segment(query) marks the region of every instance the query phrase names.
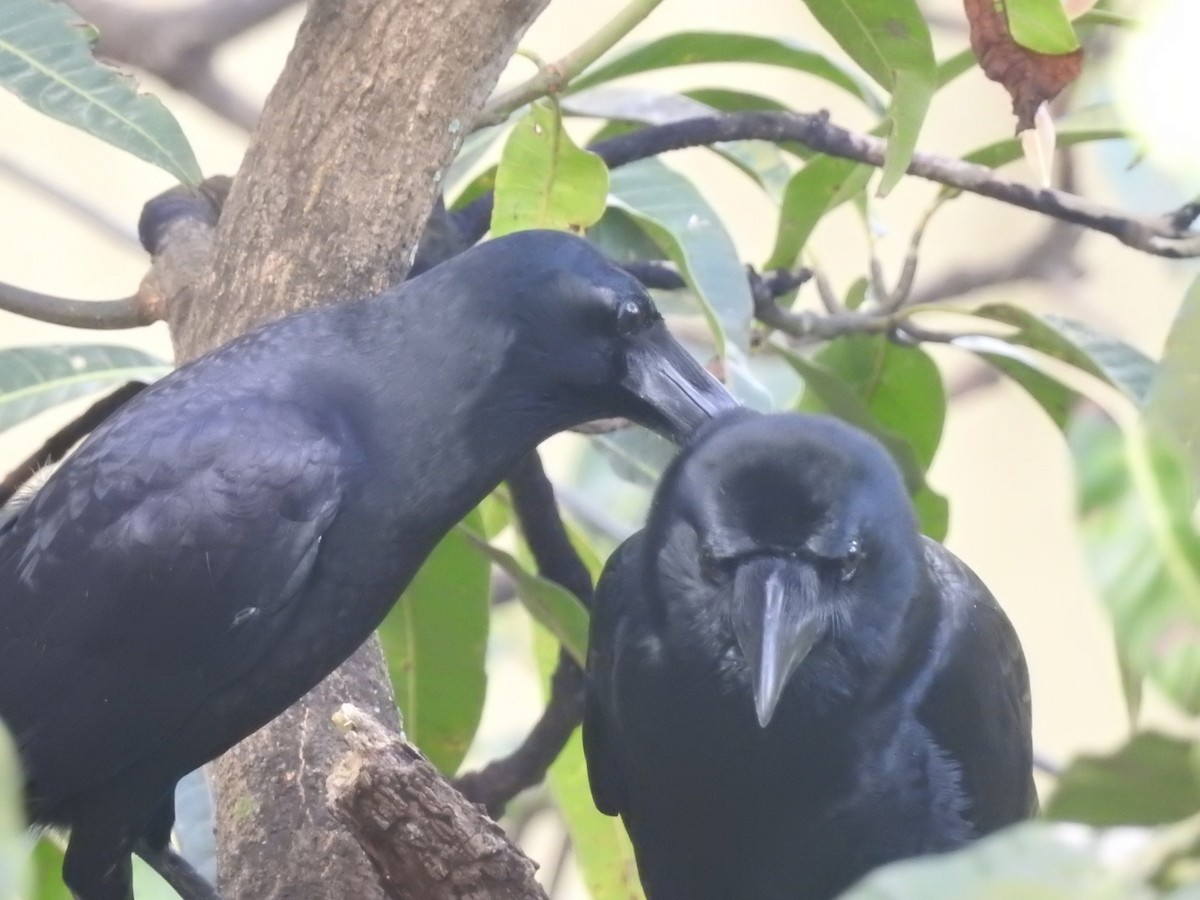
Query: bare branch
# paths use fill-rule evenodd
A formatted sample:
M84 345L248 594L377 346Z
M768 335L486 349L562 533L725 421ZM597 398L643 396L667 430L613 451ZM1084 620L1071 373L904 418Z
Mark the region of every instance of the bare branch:
M0 310L56 325L79 328L101 330L129 329L148 325L162 318L161 298L149 286L132 296L116 300L79 300L56 297L0 283Z
M502 829L450 786L417 749L354 706L345 703L334 717L351 748L326 778L328 808L364 848L388 897L404 900L546 900L546 895L534 878L536 866L506 838Z
M1200 257L1200 233L1179 227L1178 222L1191 213L1191 203L1182 210L1155 217L1140 217L1092 202L1074 194L1050 189L1041 189L998 178L990 168L951 158L920 152L914 154L907 173L953 188L986 197L1109 235L1137 250L1168 258ZM852 132L831 123L827 113L809 114L754 111L699 118L652 126L595 144L591 148L612 168L673 150L735 140L757 139L775 142L796 141L816 151L878 167L883 165L886 143L877 137ZM460 212L465 237L474 243L486 229L493 198L487 193Z

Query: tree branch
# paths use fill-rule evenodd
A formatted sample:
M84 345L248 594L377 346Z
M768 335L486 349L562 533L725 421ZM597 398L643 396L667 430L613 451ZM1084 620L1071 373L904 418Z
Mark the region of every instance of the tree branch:
M239 172L225 201L203 272L189 285L168 293L168 318L179 359L187 360L264 321L298 309L365 296L403 280L444 171L520 37L548 0L447 0L431 5L391 0L311 0L288 61L268 99ZM377 641L371 640L300 702L209 766L217 827L220 889L229 900L298 897L308 900L372 899L381 896L376 874L355 839L337 825L319 798L328 770L343 750L330 721L331 714L345 701L370 710L393 710L395 702Z
M363 847L379 875L386 895L397 900L546 900L546 895L533 876L537 867L507 839L502 829L450 786L416 748L349 703L334 716L352 750L340 759L327 780L327 802L331 811Z
M1112 236L1133 249L1168 258L1200 257L1200 234L1179 224L1192 213L1191 205L1158 217L1140 217L1094 203L1076 195L999 179L991 169L961 160L920 152L914 154L907 173L950 187L990 198ZM796 141L816 151L878 167L883 165L886 143L879 138L850 131L833 124L826 113L743 112L691 119L649 127L603 141L589 147L613 168L673 150L735 140ZM458 213L465 237L472 243L484 235L490 216L493 195L483 195Z
M146 284L136 295L116 300L81 300L62 298L28 290L0 282L0 310L55 325L96 330L114 330L141 327L162 319L161 297Z
M547 704L540 718L521 745L508 756L492 762L478 772L465 774L456 783L459 790L471 800L484 806L491 815L499 817L510 800L523 790L540 783L583 718L583 671L565 651L560 652ZM572 544L558 510L553 487L546 474L538 452L534 450L507 477L515 512L540 574L575 594L586 606L590 606L594 589L590 573Z

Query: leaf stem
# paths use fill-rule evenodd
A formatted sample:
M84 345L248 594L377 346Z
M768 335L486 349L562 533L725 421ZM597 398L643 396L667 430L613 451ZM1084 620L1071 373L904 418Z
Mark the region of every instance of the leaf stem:
M516 109L543 96L560 93L570 80L582 72L622 39L660 4L663 0L631 0L620 12L575 49L554 63L539 66L539 72L523 83L495 97L485 105L475 123L476 129L502 122Z

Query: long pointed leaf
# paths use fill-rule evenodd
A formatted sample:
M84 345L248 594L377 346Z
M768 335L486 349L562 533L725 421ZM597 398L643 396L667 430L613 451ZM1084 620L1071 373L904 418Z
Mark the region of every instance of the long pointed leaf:
M810 12L857 64L893 96L888 113L890 132L879 192L886 195L904 175L916 146L924 119L937 84L938 73L930 35L923 15L915 0L804 0Z
M579 598L559 585L529 571L512 555L490 544L473 532L460 525L461 529L474 548L499 566L512 577L520 600L533 617L553 634L581 666L585 664L588 634L588 613Z
M590 791L580 729L576 730L549 770L550 787L573 841L582 875L592 900L644 900L631 844L620 819L603 815L595 808ZM549 682L557 662L557 645L549 633L536 627L534 637L534 648L545 696L549 696Z
M131 348L113 345L50 345L46 346L11 348L0 352L0 432L52 407L111 386L134 380L155 380L170 371L170 367L149 354Z
M628 51L613 59L604 60L572 82L570 91L579 91L611 80L658 69L687 65L719 62L758 63L791 68L814 75L846 91L866 103L873 111L882 112L883 106L870 86L855 72L815 50L796 42L756 35L725 32L677 32Z
M972 310L972 315L1013 326L1018 330L1004 338L1007 342L1030 348L1073 366L1118 389L1136 403L1140 403L1146 395L1155 372L1155 363L1140 351L1115 337L1103 333L1082 322L1053 314L1037 315L1023 308L1007 304L988 304Z
M97 33L64 4L47 0L4 0L0 5L0 84L40 112L86 132L159 167L186 184L197 185L203 178L191 148L176 120L159 100L149 95L139 94L131 78L95 60L90 47Z
M1143 416L1160 432L1174 438L1187 453L1194 479L1200 485L1200 276L1190 286L1178 310L1164 346L1163 356L1146 398Z
M490 564L480 555L461 530L450 531L430 555L378 630L408 736L443 773L454 774L465 755L481 718L486 689L485 661L490 613ZM477 510L463 520L468 528L482 533L484 520Z
M1135 424L1123 432L1105 418L1090 415L1077 422L1068 436L1076 465L1085 546L1093 577L1113 618L1117 638L1130 664L1156 681L1167 694L1192 714L1200 712L1200 539L1192 523L1191 485L1187 468L1174 446Z
M724 355L727 341L743 349L748 346L750 323L753 305L743 267L734 244L716 214L689 180L655 159L647 159L612 172L610 203L635 218L675 263L700 300L719 354Z

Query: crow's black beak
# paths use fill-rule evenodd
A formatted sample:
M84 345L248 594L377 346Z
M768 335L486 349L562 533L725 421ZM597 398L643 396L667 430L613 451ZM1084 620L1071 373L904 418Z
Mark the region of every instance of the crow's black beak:
M734 633L752 675L755 704L759 725L764 728L769 724L789 678L824 634L827 620L819 605L819 583L817 571L804 561L791 558L757 557L738 566L734 582Z
M677 443L685 443L700 426L722 412L738 408L738 404L720 382L699 365L659 322L637 336L627 354L627 373L621 384L640 401L639 406L646 408L643 415L632 417L637 421Z

